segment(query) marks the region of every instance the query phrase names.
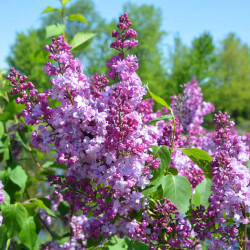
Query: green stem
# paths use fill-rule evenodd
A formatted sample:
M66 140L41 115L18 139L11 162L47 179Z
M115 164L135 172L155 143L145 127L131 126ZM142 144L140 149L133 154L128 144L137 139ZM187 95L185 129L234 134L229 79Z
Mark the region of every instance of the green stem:
M62 2L62 0L61 1L62 10L61 8L62 22L62 24L65 25L65 10L64 6ZM65 28L63 31L63 36L65 39Z
M171 146L170 155L171 156L173 152L174 142L175 139L176 125L175 117L172 109L169 107L169 109L173 118L173 121L174 123L172 127L173 129L173 137Z
M38 218L44 226L47 231L48 231L54 241L54 234L53 233L45 222L44 222L39 213L37 215ZM31 199L31 198L26 188L25 191L25 192L29 200Z
M66 87L67 93L69 97L72 104L73 105L74 105L74 101L73 100L70 92L67 86Z
M119 217L130 222L131 222L131 220L125 217L120 215L119 213L118 215Z
M243 243L243 250L247 250L247 224L244 224L244 228Z

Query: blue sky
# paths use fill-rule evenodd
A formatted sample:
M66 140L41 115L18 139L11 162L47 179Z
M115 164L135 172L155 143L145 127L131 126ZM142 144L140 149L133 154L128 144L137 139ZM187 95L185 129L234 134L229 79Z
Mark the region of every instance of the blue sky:
M153 4L162 10L163 22L163 29L169 34L165 39L164 43L169 46L173 46L173 37L178 34L181 36L183 42L189 46L193 38L198 36L205 31L209 31L213 36L216 42L222 39L230 32L235 32L241 38L243 42L250 44L250 0L138 0L133 1L139 4ZM41 12L49 5L55 7L59 6L58 0L1 0L0 33L2 38L0 42L0 69L7 68L7 64L5 59L10 50L10 46L15 42L16 32L25 31L30 28L39 28ZM93 0L100 15L109 20L116 18L123 13L122 5L129 1L125 0Z

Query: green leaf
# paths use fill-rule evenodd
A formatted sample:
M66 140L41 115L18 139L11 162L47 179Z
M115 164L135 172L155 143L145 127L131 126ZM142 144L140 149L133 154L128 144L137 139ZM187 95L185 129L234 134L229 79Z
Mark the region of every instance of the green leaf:
M168 149L167 146L152 146L151 149L153 149L152 156L153 154L154 159L158 158L162 161L161 162L158 168L159 169L153 169L152 171L153 177L150 179L152 180L156 179L159 176L164 173L164 171L168 168L170 161L170 159L171 157Z
M168 107L170 109L169 105L160 97L155 94L149 90L149 89L148 87L148 91L151 96L155 101L163 106Z
M0 140L4 134L4 126L3 122L0 122Z
M64 5L72 0L63 0L62 3Z
M56 9L50 6L49 6L41 13L46 13L56 11L60 11L60 9Z
M162 183L164 183L164 180L165 176L161 175L159 177L152 181L152 178L151 181L142 192L145 196L147 196L161 189L162 191Z
M38 198L43 201L44 205L49 208L51 208L51 200L47 199L49 198L43 197Z
M18 204L11 204L5 207L2 212L3 218L3 224L5 224L7 228L7 233L9 238L10 238L17 235L21 230L27 219L27 212L25 208L21 205L17 203Z
M43 168L47 168L53 165L55 162L49 161L48 161L43 164L42 165Z
M4 151L4 158L6 161L10 159L9 149L7 148L5 148Z
M56 162L48 161L46 162L41 166L46 169L47 168L53 168L66 169L67 168L65 164L60 164Z
M167 170L167 173L170 174L174 175L178 175L178 170L177 169L173 167L169 167Z
M0 248L1 250L5 250L7 245L8 236L7 235L7 229L5 225L2 225L0 228Z
M65 29L65 25L58 24L54 24L54 25L47 26L45 29L46 33L46 35L45 39L52 38L50 37L55 37L59 35L63 34L63 33Z
M75 49L81 46L82 49L85 46L87 46L89 41L95 36L97 35L94 33L88 33L82 32L78 32L73 38L70 43L70 44L72 47L72 49Z
M32 153L35 153L40 159L44 159L44 154L40 152L40 151L33 148L32 149Z
M148 125L153 124L154 124L159 121L164 120L166 120L173 119L172 115L164 115L159 117L158 117L148 122Z
M91 238L87 238L87 249L97 249L95 247L101 244L101 242L103 239L102 238L97 241L98 240L92 240Z
M7 121L13 119L13 117L10 112L3 112L5 113L0 113L0 121Z
M26 109L26 106L22 104L17 104L15 100L12 101L7 104L5 111L10 113L13 118L15 114L22 112L23 109Z
M15 132L17 138L22 144L23 147L28 151L30 151L27 146L23 139L22 138L19 132L17 130L16 133Z
M207 178L206 178L195 188L195 192L192 198L194 203L195 207L198 206L202 205L205 206L206 209L209 205L208 199L212 192L211 189L212 183L211 185L211 180Z
M10 197L8 193L4 190L2 190L2 194L3 192L5 194L4 203L5 205L9 205L10 203Z
M128 247L127 249L134 250L148 250L150 248L149 245L146 244L142 242L134 241L130 240L129 238L125 238L126 243Z
M191 196L191 186L189 180L185 177L181 175L174 176L172 175L168 175L166 176L165 177L161 179L164 196L165 197L171 200L174 204L178 206L178 210L182 213L184 213L189 209Z
M53 211L45 205L43 201L41 199L35 198L31 200L33 200L36 201L39 207L40 208L46 210L46 211L48 214L49 215L53 217L57 217L57 216L54 211Z
M36 231L36 225L33 217L29 217L26 222L23 226L21 232L19 233L19 237L22 243L30 249L34 249L34 248L38 235Z
M74 21L79 21L87 24L88 23L83 15L79 13L75 14L72 14L67 17L69 20Z
M162 190L162 185L160 185L156 191L151 193L150 195L155 201L158 200L162 200L163 196L164 198L163 188Z
M10 180L17 185L22 189L24 189L27 181L28 177L26 173L22 167L18 165L13 165L15 166L10 167L7 169Z
M104 245L107 246L109 250L116 250L123 249L127 249L127 245L125 239L126 238L115 238L113 237Z
M196 164L203 170L205 176L210 179L212 178L211 171L211 164L210 164L213 159L212 158L208 153L200 149L195 148L191 148L189 149L182 149L183 153L187 156Z
M108 247L109 250L118 250L122 249L137 250L148 250L150 246L142 242L132 241L130 239L126 238L111 237L107 243L105 243L105 246Z
M61 245L67 242L70 242L70 233L68 233L69 235L61 237L58 241L59 245Z
M28 216L36 216L37 212L38 214L37 207L38 209L38 204L34 203L27 203L23 204L23 205L26 209L28 213Z
M45 170L40 170L37 172L39 175L43 175L47 176L50 175L54 175L55 173L55 171L51 169L43 169Z
M247 168L249 168L250 170L250 160L249 161L248 160L246 164Z
M57 210L59 211L62 216L66 215L69 210L69 208L70 206L68 202L64 201L60 203L59 204Z

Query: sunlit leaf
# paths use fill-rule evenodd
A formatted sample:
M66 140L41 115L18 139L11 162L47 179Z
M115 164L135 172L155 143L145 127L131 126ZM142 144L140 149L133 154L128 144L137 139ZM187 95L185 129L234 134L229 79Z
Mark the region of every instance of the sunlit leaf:
M70 21L79 21L87 24L88 23L83 15L79 13L75 14L72 14L67 17Z
M36 231L36 225L33 217L29 217L26 222L23 226L21 232L19 233L19 237L22 243L30 249L34 249L34 248L38 235Z
M61 9L56 9L50 6L49 6L41 13L46 13L55 11L59 11Z
M165 171L168 167L170 162L170 157L171 159L170 153L167 147L168 146L152 146L151 149L153 149L152 156L153 154L154 159L159 158L161 161L159 166L158 169L153 169L152 172L153 176L151 180L153 180L155 179Z
M4 134L4 126L3 122L0 122L0 140Z
M25 187L26 183L28 177L25 171L22 167L18 165L15 165L11 167L8 167L8 174L11 181L17 185L22 189Z
M187 156L196 164L203 170L204 174L206 177L211 179L212 178L211 171L211 161L213 160L211 156L206 152L200 149L194 148L190 148L188 149L182 149L183 153Z
M206 209L209 205L208 199L212 192L211 189L212 183L211 185L211 180L207 178L205 178L201 183L196 186L194 195L193 195L192 199L195 206L195 207L198 206L202 205L205 206Z
M18 234L21 230L27 219L27 212L25 208L20 204L11 204L7 206L6 205L2 212L3 218L3 224L6 226L7 230L8 237L12 237Z
M58 24L54 24L54 25L47 26L45 29L46 33L46 35L45 39L52 38L50 37L55 37L59 35L63 34L63 33L65 29L65 25Z
M164 183L162 183L163 193L164 191L164 197L165 197L171 200L174 204L178 206L178 210L182 213L184 213L189 209L191 196L191 186L189 180L185 177L181 175L174 176L170 174L166 176L164 176Z
M148 125L153 124L154 124L159 121L164 120L166 120L173 119L172 115L164 115L159 117L158 117L148 122Z
M95 36L97 35L94 33L90 33L80 32L78 33L77 33L71 41L70 44L72 47L72 49L75 49L81 46L81 47L88 44L89 41Z
M149 90L149 89L148 87L148 91L151 96L155 101L163 106L168 107L166 108L170 108L168 104L160 97L155 94Z

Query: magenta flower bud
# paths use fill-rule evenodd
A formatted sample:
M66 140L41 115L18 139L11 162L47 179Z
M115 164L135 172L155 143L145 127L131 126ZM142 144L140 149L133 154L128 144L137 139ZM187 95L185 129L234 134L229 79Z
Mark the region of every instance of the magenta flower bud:
M19 97L16 98L16 102L17 104L21 103L22 99Z

